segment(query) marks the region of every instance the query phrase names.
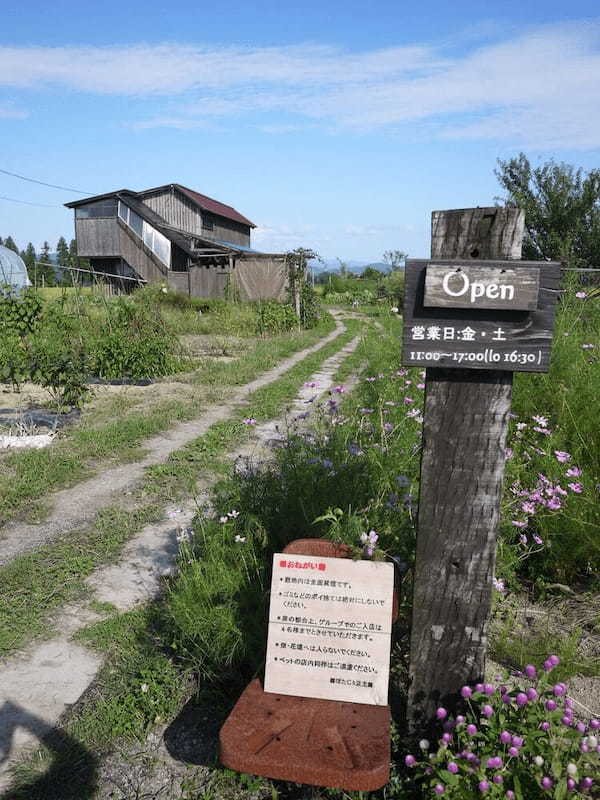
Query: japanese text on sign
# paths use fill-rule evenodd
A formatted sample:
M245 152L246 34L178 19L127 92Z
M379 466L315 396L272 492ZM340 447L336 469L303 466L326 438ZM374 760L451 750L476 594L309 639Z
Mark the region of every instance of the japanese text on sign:
M408 366L424 366L492 370L546 372L549 368L555 307L560 276L560 263L548 262L541 267L534 262L517 262L503 261L460 263L451 260L434 263L423 259L407 259L406 264L402 363Z
M265 681L265 691L276 693L379 705L387 705L393 589L393 565L389 563L351 560L338 558L288 557L284 554L274 554Z

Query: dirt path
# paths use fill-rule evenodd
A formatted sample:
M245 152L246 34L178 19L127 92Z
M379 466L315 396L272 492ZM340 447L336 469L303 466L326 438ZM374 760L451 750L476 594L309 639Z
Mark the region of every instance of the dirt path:
M9 787L12 766L23 752L38 743L40 738L53 730L62 715L82 694L93 681L102 663L102 657L71 640L75 632L103 617L90 610L88 601L69 605L60 611L53 624L55 635L50 641L34 643L18 654L0 663L0 792ZM177 551L177 532L188 527L206 498L207 482L200 481L198 495L176 507L165 508L165 520L147 526L125 546L119 563L99 569L87 581L96 601L113 603L122 612L153 598L159 590L162 577L172 569ZM319 384L318 388L302 387L291 411L292 415L305 409L310 398L331 388L333 378L342 361L354 351L360 339L356 338L325 361L308 382ZM239 391L227 407L230 411L249 392L273 380L318 347L312 347L284 362L276 369ZM284 418L256 426L251 444L228 455L231 461L265 446L275 430L275 425L286 422ZM160 438L167 453L184 444L202 433L209 425L203 420L177 427L178 437ZM90 485L96 487L94 511L100 510L102 496L115 500L114 489L106 496L96 478L72 489L80 498ZM318 344L322 346L345 330L339 321L337 330ZM133 466L136 478L129 477L132 483L142 474L137 463ZM76 503L68 520L71 526L77 515ZM56 515L55 529L63 530ZM228 415L223 412L209 424ZM118 491L121 495L124 487L118 483ZM114 471L122 474L121 467Z
M316 352L341 335L346 329L339 313L333 312L336 319L336 329L315 344L296 353L256 379L234 390L228 400L207 407L200 418L176 425L167 432L156 436L139 444L147 452L143 459L132 463L108 467L89 479L72 487L54 493L51 497L52 509L47 519L37 525L18 521L10 522L0 528L0 566L4 565L20 554L32 550L60 535L90 524L100 509L118 503L122 505L124 495L134 489L142 477L146 468L164 462L171 453L204 434L212 425L229 417L235 409L243 405L248 395L276 380L310 354Z

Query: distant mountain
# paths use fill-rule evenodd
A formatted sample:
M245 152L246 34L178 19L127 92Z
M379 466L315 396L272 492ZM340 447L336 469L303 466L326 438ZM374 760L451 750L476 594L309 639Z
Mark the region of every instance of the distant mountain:
M372 262L355 260L345 261L346 266L351 273L358 274L362 274L364 270L370 267L387 274L390 270L389 265L383 262ZM309 263L316 275L324 272L332 272L339 273L340 265L337 260L326 260L323 262L314 261Z

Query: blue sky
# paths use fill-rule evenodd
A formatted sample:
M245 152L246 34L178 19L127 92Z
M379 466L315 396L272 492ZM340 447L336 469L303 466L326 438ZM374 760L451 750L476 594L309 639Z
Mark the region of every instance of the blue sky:
M552 157L589 169L600 164L600 9L596 0L505 0L499 5L470 1L377 2L233 2L108 0L89 4L68 0L3 2L3 29L0 40L0 169L91 193L180 182L234 206L257 224L252 244L269 252L301 246L313 247L327 259L379 260L385 249L402 249L414 256L428 256L430 210L491 204L500 192L494 173L497 158L507 159L523 149L535 164ZM12 235L20 246L73 235L72 214L59 206L82 195L27 183L0 173L0 195L46 206L30 206L0 199L0 236Z

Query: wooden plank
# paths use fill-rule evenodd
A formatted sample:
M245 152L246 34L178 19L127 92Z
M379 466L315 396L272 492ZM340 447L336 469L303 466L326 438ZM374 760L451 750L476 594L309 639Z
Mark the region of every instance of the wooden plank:
M450 266L431 264L426 268L424 306L431 307L476 309L535 310L538 304L540 273L539 267L535 267L515 269L510 267L510 262L506 262L506 267L496 267L460 263Z
M511 262L511 269L516 274L527 274L532 268L539 271L539 286L537 308L533 311L478 308L474 309L425 307L424 302L424 288L426 284L426 274L431 268L432 261L424 259L408 259L406 263L403 338L403 363L410 366L439 366L449 368L495 369L509 371L545 372L549 369L556 302L560 283L560 263L548 262L540 266L540 262ZM453 260L436 260L435 266L441 270L454 268L457 262ZM489 261L493 274L506 267L507 262ZM477 270L485 270L485 262L478 261Z
M521 256L521 245L524 227L524 212L518 208L478 207L469 209L458 209L432 212L431 257L434 261L439 258L450 259L500 259L519 260Z
M513 376L508 372L429 368L426 374L425 406L412 622L407 723L411 734L424 733L434 724L436 707L455 704L461 685L480 681L484 674L486 647L486 625L490 609L495 560L496 531L504 470L504 454ZM484 216L479 208L461 211L435 212L432 216L432 260L451 257L468 260L484 254L495 259L514 258L522 241L524 217L519 209L488 209Z

